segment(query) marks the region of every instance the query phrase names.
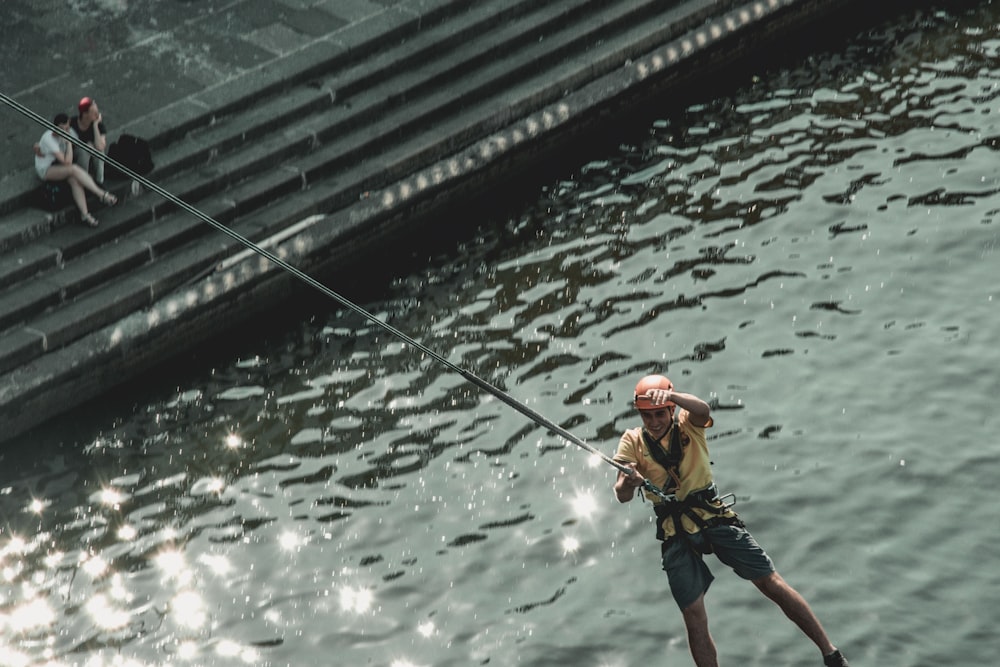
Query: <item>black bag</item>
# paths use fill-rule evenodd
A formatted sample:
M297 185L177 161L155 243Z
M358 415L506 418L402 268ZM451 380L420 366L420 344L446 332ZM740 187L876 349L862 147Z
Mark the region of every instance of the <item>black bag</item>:
M38 201L40 206L44 209L51 212L58 211L69 206L72 202L72 194L69 185L64 181L45 181L38 190Z
M117 161L140 175L146 175L152 170L154 166L149 145L145 139L128 134L122 134L117 141L111 144L108 151L108 156L112 159ZM108 165L107 172L111 177L120 179L127 178L127 175Z

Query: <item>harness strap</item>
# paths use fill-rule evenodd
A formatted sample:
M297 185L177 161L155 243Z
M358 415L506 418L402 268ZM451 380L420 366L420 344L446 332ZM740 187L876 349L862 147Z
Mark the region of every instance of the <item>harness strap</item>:
M678 471L683 452L680 434L679 422L674 420L671 425L669 446L666 452L657 440L643 428L642 435L648 451L654 460L662 467L667 470L669 478L664 491L671 492L676 491L676 487L679 476Z
M715 525L724 524L743 526L743 522L737 517L729 517L723 516L729 508L720 500L717 487L713 484L707 488L691 493L682 501L654 503L653 507L657 518L657 539L662 541L666 539L663 527L664 521L669 517L673 522L675 535L688 541L687 534L683 527L682 517L687 516L702 531ZM679 423L675 419L671 426L670 441L666 451L644 428L642 434L651 457L668 472L668 480L664 491L675 492L680 478L679 467L683 452ZM695 508L702 509L715 515L706 519L693 510ZM706 541L700 550L710 554L712 547Z
M657 539L664 539L662 523L667 518L673 518L675 533L685 533L680 516L686 516L694 522L700 530L722 523L733 523L732 517L723 516L729 509L719 498L716 486L714 484L709 487L700 491L691 493L684 501L654 503L653 508L658 520L657 527ZM714 516L706 518L695 512L694 507L714 514Z

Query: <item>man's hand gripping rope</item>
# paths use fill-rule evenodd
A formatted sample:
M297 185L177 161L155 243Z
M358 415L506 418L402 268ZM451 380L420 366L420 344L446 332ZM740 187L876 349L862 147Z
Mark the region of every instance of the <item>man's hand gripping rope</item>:
M650 493L658 497L665 502L677 502L677 497L673 494L667 493L648 480L635 469L635 465L631 463L626 464L622 464L616 461L614 464L625 476L624 483L633 489L641 488ZM640 494L640 500L644 496Z

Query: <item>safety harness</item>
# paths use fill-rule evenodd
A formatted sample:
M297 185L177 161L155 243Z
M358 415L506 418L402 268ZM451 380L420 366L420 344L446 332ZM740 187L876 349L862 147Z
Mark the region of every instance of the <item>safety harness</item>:
M733 497L733 493L720 497L716 486L713 482L709 487L688 494L683 500L655 502L653 506L657 519L657 540L666 541L663 525L665 519L671 518L674 526L674 536L683 538L691 547L695 548L682 524L682 515L690 518L702 531L713 526L723 524L743 526L743 522L738 517L725 515L734 503L726 504L725 499ZM674 419L671 428L670 441L666 452L658 441L643 428L642 435L648 451L654 460L668 472L668 481L664 490L669 493L675 493L680 480L679 467L683 453L679 423ZM711 553L713 546L706 540L700 542L697 549L704 553ZM705 510L714 516L705 518L695 512L694 508Z

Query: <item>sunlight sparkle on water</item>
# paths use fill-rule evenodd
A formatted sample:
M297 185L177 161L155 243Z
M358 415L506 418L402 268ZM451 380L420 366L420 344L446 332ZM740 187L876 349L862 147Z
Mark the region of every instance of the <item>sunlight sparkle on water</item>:
M109 564L104 558L98 555L96 555L83 561L82 566L83 570L92 577L96 578L101 576L108 570Z
M111 585L110 594L113 599L127 602L132 600L134 596L127 587L125 579L122 574L117 572L111 576Z
M8 627L15 632L23 632L34 629L46 627L55 622L55 614L51 607L45 599L35 598L18 607L8 616L0 616L0 628Z
M52 551L44 557L43 561L47 568L52 569L56 568L61 562L64 556L64 553L60 551Z
M113 630L118 629L127 625L129 620L129 614L125 611L114 607L104 595L99 594L93 597L86 603L85 608L90 615L97 626L105 630Z
M27 545L24 539L16 535L12 535L10 540L0 553L0 556L9 554L22 555L26 553Z
M198 647L196 643L191 641L184 641L178 647L178 656L186 660L190 660L197 656L198 651Z
M282 549L286 551L292 551L296 550L301 546L306 543L306 539L291 531L284 531L279 538L279 543Z
M204 602L201 596L196 591L184 591L175 596L171 602L171 610L175 620L178 624L195 630L205 625L207 618Z
M107 506L112 507L117 509L120 504L125 500L125 495L116 489L110 487L101 490L100 495L100 502Z
M374 599L373 593L367 589L356 589L348 587L341 590L340 595L340 602L341 608L345 611L362 614L370 610L372 606Z
M223 657L233 657L238 656L241 652L241 646L232 640L221 640L216 647L216 653Z
M28 667L32 662L26 654L18 652L11 648L0 645L0 664L12 667ZM2 621L0 621L0 627L2 627Z
M160 552L153 558L156 565L164 574L166 578L171 579L183 580L191 577L185 561L183 553L172 549Z
M566 536L562 542L562 546L564 551L564 555L568 555L574 553L579 550L580 546L580 542L575 538L570 536Z
M197 492L219 495L225 490L225 481L218 477L211 477L201 481L195 486L197 487ZM196 490L192 488L193 495L196 491Z
M243 441L241 437L235 433L231 433L225 438L225 443L227 447L233 449L241 447L243 445Z
M238 658L249 665L255 664L260 661L260 652L256 648L241 646L235 642L229 639L219 642L219 645L215 647L215 652L224 657Z
M572 508L575 515L580 518L592 518L597 511L599 506L592 492L578 492L571 502Z
M432 636L436 631L436 627L432 621L426 621L417 626L417 630L423 637L428 638Z
M231 563L227 557L218 555L201 554L197 560L204 565L215 574L222 576L229 574L233 568Z
M46 501L39 499L33 499L29 505L28 511L35 514L41 514L44 509L49 503Z

